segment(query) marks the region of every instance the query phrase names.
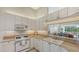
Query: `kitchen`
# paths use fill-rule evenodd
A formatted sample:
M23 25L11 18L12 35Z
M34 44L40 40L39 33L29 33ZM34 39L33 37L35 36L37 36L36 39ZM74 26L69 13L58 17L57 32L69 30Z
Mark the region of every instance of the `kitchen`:
M78 52L79 50L79 7L0 7L0 52Z

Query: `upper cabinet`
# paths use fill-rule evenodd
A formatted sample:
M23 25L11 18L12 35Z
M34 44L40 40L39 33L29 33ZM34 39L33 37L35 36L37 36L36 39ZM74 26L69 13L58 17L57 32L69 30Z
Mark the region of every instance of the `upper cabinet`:
M20 17L15 16L15 24L22 24L22 18Z
M62 9L57 12L59 12L59 16L58 14L59 18L63 18L68 16L68 10L69 9L66 8Z
M53 19L57 19L58 17L58 12L54 12L52 16L53 16Z
M79 8L79 7L65 7L67 8L62 8L53 12L54 13L49 14L48 18L49 22L51 20L63 18L70 16L71 16L77 13L78 16ZM52 8L52 10L53 10L53 9Z
M58 12L54 12L50 14L49 13L48 20L49 21L54 20L58 18Z
M68 16L70 16L78 12L79 12L79 7L69 7L68 10Z
M66 7L66 8L59 10L59 17L62 18L66 17L71 16L79 12L79 7Z

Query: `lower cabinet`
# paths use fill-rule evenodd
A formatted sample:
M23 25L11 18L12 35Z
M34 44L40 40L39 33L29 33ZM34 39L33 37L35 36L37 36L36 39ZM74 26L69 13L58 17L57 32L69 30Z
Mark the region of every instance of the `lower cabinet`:
M43 45L42 43L43 47L42 52L49 52L50 48L49 43L46 41L42 41Z
M67 52L67 50L65 48L55 44L51 43L48 42L41 39L31 39L31 46L34 47L41 52Z
M62 52L68 52L68 50L62 47L61 53Z
M33 39L32 43L33 41L32 45L33 43L33 48L34 46L37 50L38 43L38 40L37 39Z
M34 39L32 38L30 39L31 43L30 44L30 48L33 48L34 46Z
M49 45L49 51L52 52L68 52L68 50L63 47L60 46L52 43L50 44Z
M0 43L0 52L14 52L15 51L14 42L13 41L11 42L4 42Z
M40 39L38 39L37 42L37 48L41 53L43 50L43 41Z
M41 52L49 52L49 46L48 42L44 41L41 39L34 39L34 47Z
M34 41L34 47L41 52L42 50L43 52L43 43L41 42L44 42L40 39L33 39Z
M62 47L59 46L54 44L50 44L50 52L61 52L62 51Z
M60 46L55 44L49 44L50 48L50 52L68 52L68 50L63 47Z

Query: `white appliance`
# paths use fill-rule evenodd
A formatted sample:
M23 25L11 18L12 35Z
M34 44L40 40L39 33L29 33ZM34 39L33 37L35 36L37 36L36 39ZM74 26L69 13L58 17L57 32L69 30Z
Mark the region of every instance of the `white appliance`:
M24 52L29 50L30 48L30 39L26 36L27 37L23 36L17 36L16 38L15 47L15 51L18 52Z
M19 33L20 34L24 33L27 29L27 25L21 24L15 24L14 28L15 26L15 31Z

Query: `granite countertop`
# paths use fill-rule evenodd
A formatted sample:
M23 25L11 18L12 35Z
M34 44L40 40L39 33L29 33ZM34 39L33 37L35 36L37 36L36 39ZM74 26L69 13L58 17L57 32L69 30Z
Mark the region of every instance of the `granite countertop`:
M37 35L36 36L32 35L28 36L31 38L41 39L47 41L47 42L55 44L65 48L70 52L79 52L79 42L75 43L77 42L71 39L66 38L60 39L53 38L56 36L51 35L53 36L49 36Z
M79 52L79 42L74 40L70 38L71 39L64 37L66 38L58 37L60 36L55 36L51 35L53 36L41 35L29 35L28 38L32 38L39 39L46 41L50 43L58 45L65 48L70 52ZM11 40L1 40L0 42L10 41ZM11 41L16 41L14 40L16 39L12 40ZM1 36L0 38L2 39Z

